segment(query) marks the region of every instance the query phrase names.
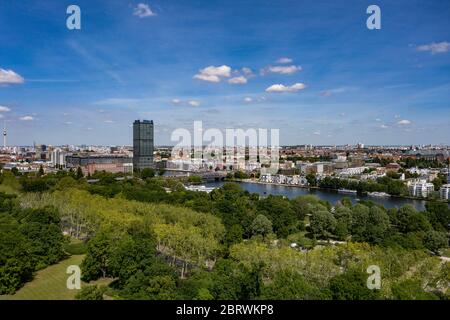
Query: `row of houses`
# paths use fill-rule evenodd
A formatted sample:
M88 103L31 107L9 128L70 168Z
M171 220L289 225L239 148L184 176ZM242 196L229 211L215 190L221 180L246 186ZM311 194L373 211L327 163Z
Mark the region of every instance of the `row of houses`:
M294 185L307 186L308 184L307 179L303 176L297 175L287 176L289 175L277 174L274 175L270 174L262 174L260 177L260 181L266 183L285 184L290 185Z

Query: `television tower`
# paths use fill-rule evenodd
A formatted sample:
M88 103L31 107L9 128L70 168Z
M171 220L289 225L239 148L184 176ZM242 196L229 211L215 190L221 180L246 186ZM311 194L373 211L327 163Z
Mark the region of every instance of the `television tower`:
M6 122L4 122L3 138L3 148L6 149L6 139L7 135L6 126Z

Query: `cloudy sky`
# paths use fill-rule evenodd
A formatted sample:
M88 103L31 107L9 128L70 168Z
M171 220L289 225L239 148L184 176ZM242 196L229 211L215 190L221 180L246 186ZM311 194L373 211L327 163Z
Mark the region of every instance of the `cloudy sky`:
M156 144L170 144L170 133L177 128L193 129L193 120L203 120L203 128L279 128L281 144L341 144L361 142L368 144L450 144L450 1L363 1L272 0L218 1L214 0L88 1L0 1L0 116L7 126L9 144L28 145L32 143L130 145L132 137L131 124L134 119L154 119ZM381 30L367 30L367 7L375 2L381 9ZM81 9L81 30L67 30L68 4L77 4Z

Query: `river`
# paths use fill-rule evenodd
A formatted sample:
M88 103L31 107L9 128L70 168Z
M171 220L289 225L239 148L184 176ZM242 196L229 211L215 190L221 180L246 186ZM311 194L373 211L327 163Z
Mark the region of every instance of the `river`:
M338 193L337 191L329 190L310 189L306 188L286 186L243 182L237 182L243 189L248 191L251 193L257 193L261 195L280 195L292 198L303 195L314 195L321 199L328 201L333 204L337 203L342 197L347 197L351 199L353 203L357 203L360 200L369 200L382 205L386 208L397 208L409 203L417 210L421 211L425 210L425 205L426 201L392 197L372 197ZM225 182L209 182L205 184L208 187L221 187Z

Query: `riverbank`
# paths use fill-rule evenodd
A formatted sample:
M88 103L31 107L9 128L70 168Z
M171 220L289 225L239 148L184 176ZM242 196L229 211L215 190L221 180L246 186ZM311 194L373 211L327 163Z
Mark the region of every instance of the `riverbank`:
M298 188L306 189L311 190L319 190L329 192L338 192L338 189L323 188L315 186L294 185L277 183L262 182L258 180L252 179L235 179L231 180L227 180L226 182L250 183L256 184L267 185ZM433 201L437 201L450 204L447 201L439 199L419 198L411 196L403 195L389 195L390 197L398 199L404 199L418 201L423 201L428 202ZM378 197L372 197L368 195L361 195L362 197L366 197L370 199L375 199ZM343 194L343 196L352 194Z
M355 204L362 200L369 200L385 207L386 208L399 208L405 205L412 205L417 211L424 211L426 202L421 200L390 197L371 197L360 195L338 193L337 190L324 189L316 187L304 187L280 184L269 184L253 180L241 179L236 179L232 181L228 180L228 181L237 183L245 190L251 193L257 193L262 196L273 195L279 195L287 197L291 199L301 196L308 195L314 195L321 199L329 202L332 204L339 202L345 197L350 199ZM220 188L226 181L205 182L205 186Z

